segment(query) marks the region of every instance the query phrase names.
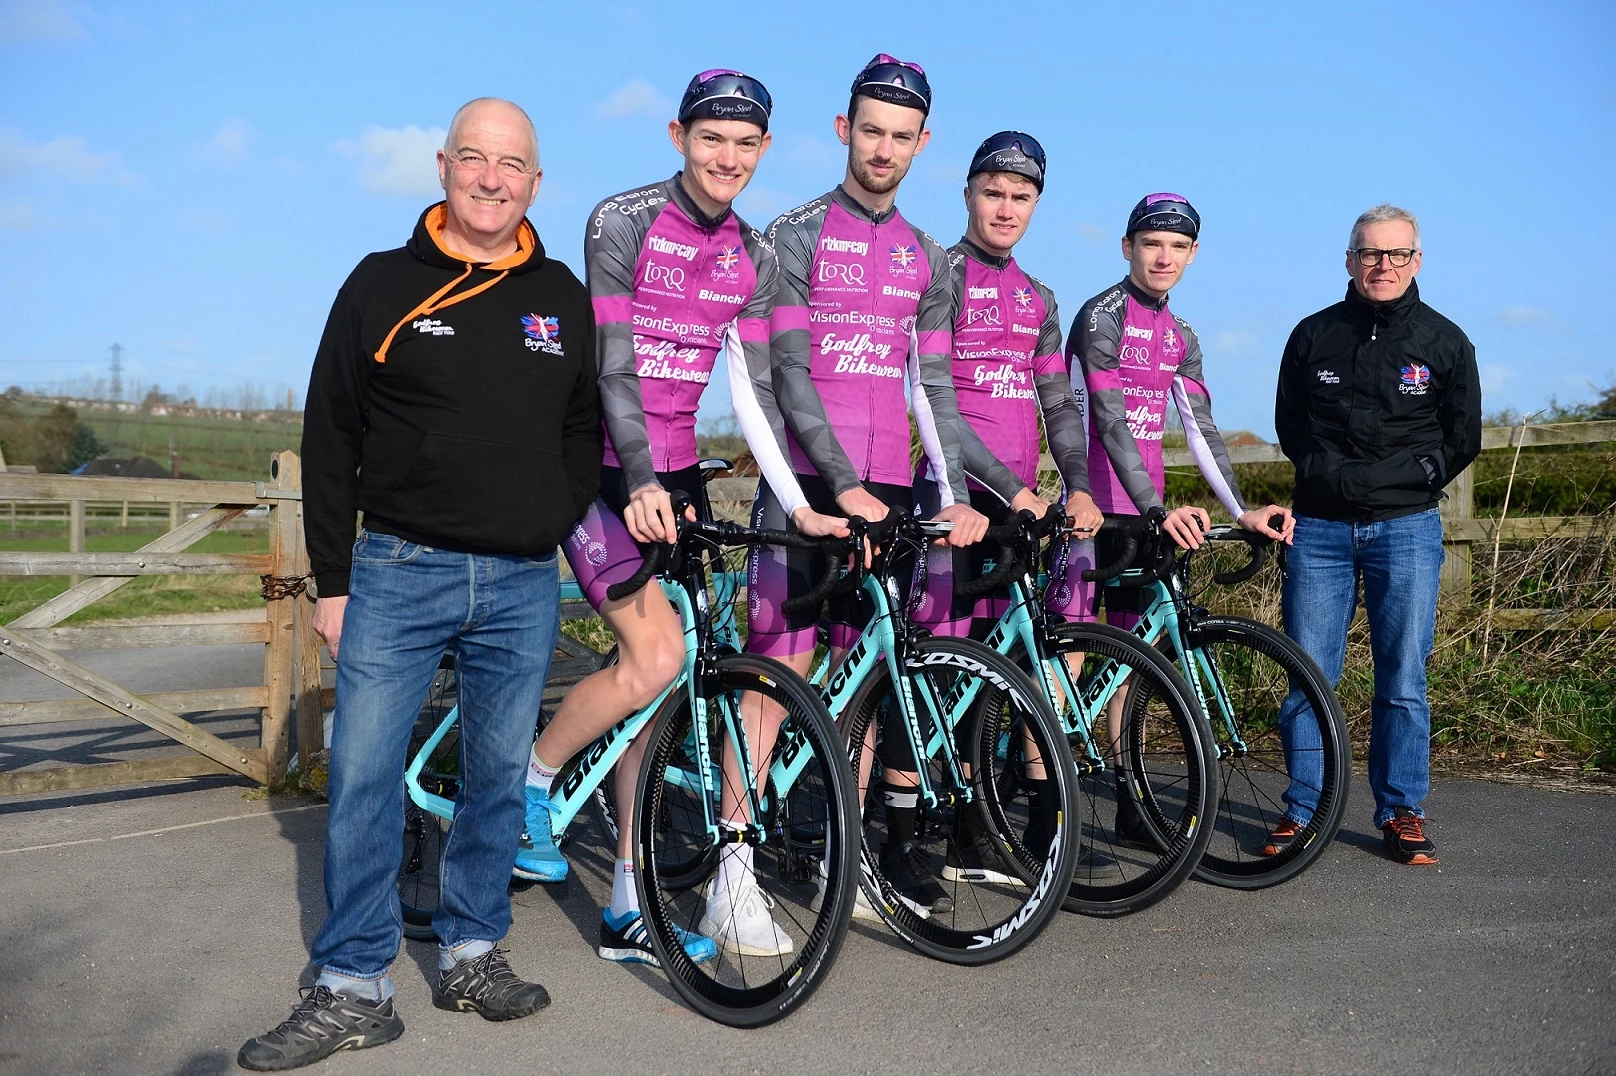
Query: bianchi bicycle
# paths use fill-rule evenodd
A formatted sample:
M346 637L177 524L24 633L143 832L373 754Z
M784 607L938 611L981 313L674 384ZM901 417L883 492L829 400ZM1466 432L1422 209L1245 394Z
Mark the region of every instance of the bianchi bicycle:
M846 735L851 765L867 791L878 787L875 777L889 767L912 774L920 813L908 867L931 878L941 877L945 896L926 907L904 896L888 871L898 860L878 854L892 836L886 810L875 795L867 796L862 816L862 885L870 909L907 943L929 957L974 966L1007 957L1032 941L1054 916L1072 878L1080 813L1075 770L1054 712L1038 687L1009 659L974 640L930 635L910 625L910 595L924 593L924 583L912 588L910 563L922 561L926 546L949 532L950 524L927 522L896 512L866 530L862 520L853 520L855 538L866 535L877 551L868 570L856 563L838 585L862 590L874 612L858 639L833 670L825 659L810 679L823 685L823 699ZM950 869L950 845L962 829L983 834L1001 850L1000 868L990 877Z
M1150 597L1132 634L1168 655L1182 672L1212 727L1221 779L1208 841L1194 874L1202 880L1231 888L1254 889L1279 884L1300 874L1329 846L1340 826L1346 807L1351 750L1344 715L1333 689L1314 661L1284 633L1251 618L1213 613L1200 605L1189 584L1196 551L1178 550L1155 517L1117 517L1105 524L1142 550L1143 564L1122 577ZM1270 539L1240 528L1220 525L1206 533L1212 543L1242 542L1250 548L1248 563L1234 570L1212 573L1213 583L1231 585L1251 579L1263 566Z
M1069 911L1113 917L1142 909L1162 900L1192 873L1212 837L1207 821L1220 795L1214 736L1190 686L1162 653L1127 632L1103 623L1064 622L1046 612L1039 585L1040 565L1053 586L1063 586L1067 570L1064 556L1071 533L1058 506L1040 520L1027 511L988 532L998 548L989 571L979 579L955 585L965 598L1005 587L1009 605L986 634L986 644L1030 674L1060 720L1078 780L1082 825L1073 879L1062 901ZM1135 556L1136 540L1128 540L1115 563L1082 571L1083 579L1099 583L1122 575ZM1011 756L1004 769L1009 776L1023 772L1022 744L1002 738L997 750ZM1021 853L1012 829L1011 848Z
M722 523L683 521L683 505L676 543L655 545L637 577L608 589L613 600L634 592L655 574L683 624L685 657L681 673L658 698L581 749L558 773L552 792L552 832L559 842L636 736L650 736L637 788L635 819L636 884L654 951L681 998L705 1016L732 1026L749 1028L779 1019L803 1003L823 981L845 937L858 882L857 792L844 745L817 693L787 667L767 658L737 652L712 603L708 577L727 547L767 543L819 546L822 540ZM755 870L775 899L774 919L792 941L790 952L768 958L723 952L700 964L685 950L680 931L695 933L704 905L699 886L715 869L723 840L717 812L724 750L735 750L750 819L737 838L753 845ZM406 772L407 824L400 890L406 923L419 934L436 900L436 847L452 820L459 787L458 715L451 707L414 753ZM784 723L761 782L755 781L739 704L743 692L759 692L784 708ZM815 877L828 879L823 899L816 899Z

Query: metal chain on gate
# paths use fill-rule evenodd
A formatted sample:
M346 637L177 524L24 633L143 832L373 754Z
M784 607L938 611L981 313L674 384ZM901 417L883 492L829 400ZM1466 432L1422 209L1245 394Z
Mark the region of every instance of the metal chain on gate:
M308 575L294 576L276 576L272 574L260 575L262 597L267 601L271 601L298 596L304 593L312 576Z

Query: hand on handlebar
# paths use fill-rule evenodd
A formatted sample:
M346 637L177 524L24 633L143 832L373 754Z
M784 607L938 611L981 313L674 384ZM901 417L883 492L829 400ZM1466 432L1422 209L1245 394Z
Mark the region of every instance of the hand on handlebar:
M1289 509L1271 504L1263 508L1249 510L1241 515L1236 522L1239 527L1288 544L1292 542L1295 524L1294 517Z
M854 486L836 496L836 504L848 516L858 516L871 523L875 523L885 519L891 510L889 506L871 494L863 486Z
M1069 496L1065 506L1066 515L1079 538L1090 538L1094 536L1104 521L1103 515L1095 505L1090 495L1082 492L1074 492Z
M933 517L933 521L954 523L953 529L936 544L959 548L975 544L985 536L989 525L987 517L965 503L957 502L945 508Z
M1183 506L1167 513L1161 525L1162 531L1170 536L1179 547L1185 549L1198 549L1206 542L1205 534L1211 527L1210 517L1204 509L1196 506Z
M647 484L633 491L624 511L624 521L632 537L640 543L665 542L671 544L678 538L675 517L669 493L660 485ZM685 518L690 521L696 520L694 507L686 508Z
M801 506L791 514L791 521L797 531L807 537L847 537L851 532L846 518L828 515L817 512L807 506Z
M1029 488L1024 487L1011 501L1009 506L1013 515L1022 511L1028 511L1041 520L1048 511L1052 503Z

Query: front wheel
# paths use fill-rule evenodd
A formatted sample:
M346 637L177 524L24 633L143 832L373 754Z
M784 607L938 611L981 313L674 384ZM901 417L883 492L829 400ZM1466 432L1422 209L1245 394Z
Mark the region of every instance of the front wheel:
M696 726L684 684L669 697L654 722L638 786L634 829L639 895L653 947L675 990L695 1009L713 1020L735 1027L760 1026L782 1018L806 1001L823 981L845 938L857 884L856 789L843 743L816 692L783 664L754 655L730 654L717 658L698 684L707 720ZM717 790L710 791L693 753L699 735L707 739L717 780L724 780L722 762L737 736L757 763L742 721L742 699L755 714L756 694L785 710L778 737L761 768L768 778L760 792L762 837L746 849L725 842L716 828L720 815ZM689 933L710 936L718 945L716 957L697 963L686 944ZM698 888L690 887L691 863L714 863L717 876Z
M1052 659L1074 667L1078 699L1064 704L1075 735L1080 794L1085 817L1082 848L1065 904L1066 910L1103 917L1134 913L1163 899L1190 876L1211 838L1209 819L1219 791L1212 731L1183 678L1156 649L1113 626L1096 623L1070 623L1053 628L1045 642Z
M1030 943L1051 920L1071 879L1079 820L1076 780L1063 734L1045 697L1011 660L970 639L931 637L912 640L904 668L923 740L918 750L904 727L889 671L883 662L849 703L845 726L856 773L880 730L888 741L879 753L885 767L925 773L939 805L930 811L918 804L914 838L894 832L898 809L867 807L862 826L867 893L874 909L895 933L923 954L954 964L979 965L1005 958ZM958 744L959 782L946 757L943 738Z
M1210 843L1195 876L1229 888L1257 889L1285 882L1310 866L1332 842L1346 810L1350 752L1344 713L1321 669L1291 639L1266 624L1238 617L1220 616L1203 619L1191 632L1189 654L1180 661L1204 696L1219 750L1222 784ZM1275 829L1286 818L1307 820L1276 840Z

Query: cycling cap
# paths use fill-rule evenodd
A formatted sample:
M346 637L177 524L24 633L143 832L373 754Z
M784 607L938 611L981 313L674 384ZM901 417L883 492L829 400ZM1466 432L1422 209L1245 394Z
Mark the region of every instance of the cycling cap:
M738 71L727 69L715 69L702 72L692 78L680 103L678 119L682 124L697 119L739 120L756 124L766 132L773 99L761 82Z
M923 69L919 65L899 60L883 52L873 58L854 79L851 90L853 96L861 96L919 110L924 114L929 114L932 96L931 89Z
M1193 239L1197 239L1200 226L1199 213L1179 194L1163 192L1150 194L1141 199L1130 213L1125 234L1130 236L1139 231L1168 231L1181 233Z
M1046 156L1041 144L1033 137L1022 132L1007 130L988 136L976 150L967 173L967 179L982 172L1009 172L1028 178L1041 194L1044 188Z

